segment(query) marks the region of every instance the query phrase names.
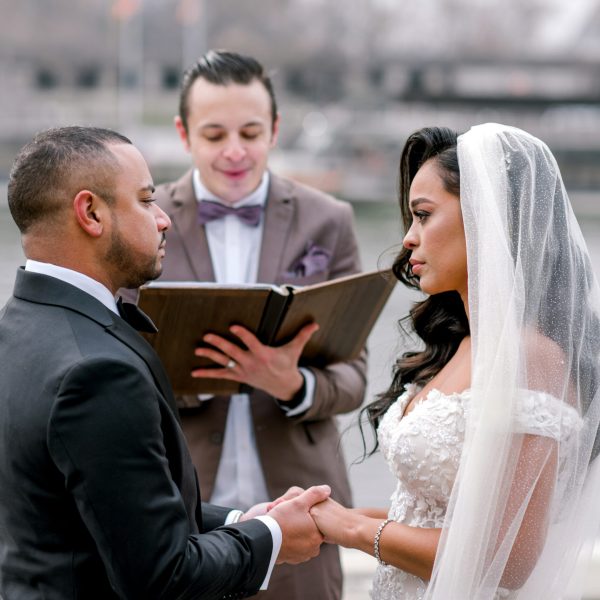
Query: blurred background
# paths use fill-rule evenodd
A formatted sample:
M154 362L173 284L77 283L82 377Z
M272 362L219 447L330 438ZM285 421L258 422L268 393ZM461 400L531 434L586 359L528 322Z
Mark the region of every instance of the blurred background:
M596 0L426 0L415 2L388 0L354 0L341 4L328 0L87 0L78 4L67 0L0 0L4 18L0 27L0 73L3 81L0 102L0 178L5 177L16 150L35 132L46 127L76 123L109 126L129 134L143 150L158 181L178 175L189 163L172 126L181 71L209 47L225 48L255 55L272 73L283 118L279 148L272 165L350 200L392 200L398 151L408 133L426 124L444 124L463 131L473 124L492 120L519 126L544 139L557 155L569 188L587 190L599 187L600 125L600 3Z
M222 48L255 55L271 72L282 118L280 138L270 162L272 170L301 180L353 203L365 269L389 265L402 237L395 197L397 163L404 141L411 132L425 125L446 125L462 132L477 123L493 121L521 127L547 142L557 158L598 272L600 265L600 0L350 0L344 3L327 0L89 0L77 3L65 0L0 0L0 155L0 306L10 295L16 266L23 262L17 233L6 208L6 179L16 151L38 131L53 126L77 124L111 127L128 135L146 156L156 183L179 177L191 164L173 127L181 72L208 48ZM394 357L407 348L395 325L417 296L397 287L370 337L369 400L388 385ZM341 419L344 446L357 505L386 506L394 485L379 455L355 465L363 450L354 414ZM373 568L347 554L348 598L365 597L367 589L361 575Z

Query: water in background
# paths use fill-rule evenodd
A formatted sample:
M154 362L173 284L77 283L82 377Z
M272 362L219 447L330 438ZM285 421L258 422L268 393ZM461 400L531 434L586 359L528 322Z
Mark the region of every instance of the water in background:
M370 401L376 393L382 391L389 384L392 365L396 355L403 351L398 333L397 320L406 314L412 302L419 296L397 284L369 339L369 380L366 401ZM353 464L362 454L362 442L356 425L358 416L354 413L340 418L340 426L343 431L342 442L347 461L356 505L387 507L395 483L379 453L358 464ZM354 204L357 228L364 270L390 266L400 241L400 224L397 206L392 203L365 202ZM9 214L3 195L0 201L0 306L2 306L11 294L16 267L24 261L19 241L19 234ZM600 202L590 195L583 198L572 197L595 266L596 274L600 276ZM367 442L372 443L370 435Z

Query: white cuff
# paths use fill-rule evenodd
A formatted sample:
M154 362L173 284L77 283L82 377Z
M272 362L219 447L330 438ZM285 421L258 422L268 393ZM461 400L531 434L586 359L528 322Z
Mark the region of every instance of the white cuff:
M273 548L270 563L264 580L259 590L266 590L268 586L271 575L282 544L282 534L280 526L274 518L266 515L255 517L255 518L262 521L270 530L273 540Z
M231 510L228 514L224 523L224 525L229 525L238 522L244 513L240 510L234 509L236 510Z

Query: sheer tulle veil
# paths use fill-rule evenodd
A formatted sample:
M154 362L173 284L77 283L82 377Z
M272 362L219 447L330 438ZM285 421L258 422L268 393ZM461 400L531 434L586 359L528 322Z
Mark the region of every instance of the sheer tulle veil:
M464 449L426 599L440 600L483 600L499 598L565 600L581 597L573 573L582 574L600 523L600 476L595 443L600 416L600 294L583 237L572 210L556 161L545 143L523 131L494 123L474 127L457 140L462 189L460 199L467 241L469 289L469 315L472 340L472 406L468 414Z

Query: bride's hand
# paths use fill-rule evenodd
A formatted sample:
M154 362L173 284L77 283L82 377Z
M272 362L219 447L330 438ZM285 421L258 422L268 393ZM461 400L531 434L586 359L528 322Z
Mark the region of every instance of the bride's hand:
M332 499L327 500L315 505L310 509L310 513L319 529L324 537L326 542L348 547L351 547L350 539L354 522L359 517L358 513L353 510L346 508Z

